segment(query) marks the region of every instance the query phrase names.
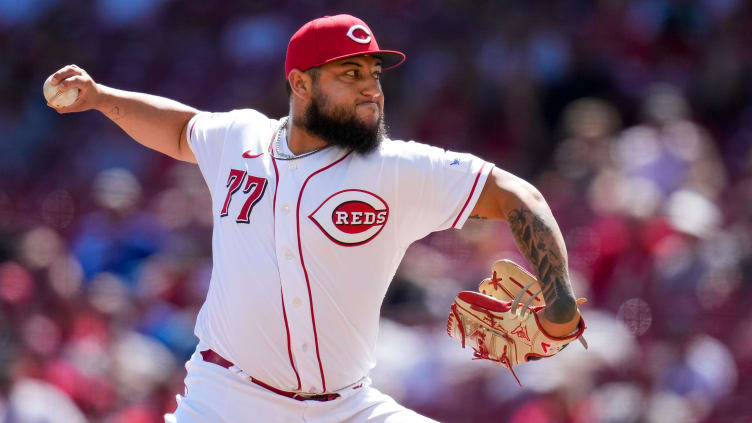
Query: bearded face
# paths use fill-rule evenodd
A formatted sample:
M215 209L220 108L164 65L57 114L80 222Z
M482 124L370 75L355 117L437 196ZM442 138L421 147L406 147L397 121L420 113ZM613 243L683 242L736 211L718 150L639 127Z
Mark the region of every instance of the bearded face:
M331 100L315 86L312 98L303 116L295 119L294 124L304 129L309 133L322 139L330 145L353 151L361 155L365 155L375 150L386 136L386 131L382 111L376 123L370 124L365 123L355 114L355 109L333 104Z

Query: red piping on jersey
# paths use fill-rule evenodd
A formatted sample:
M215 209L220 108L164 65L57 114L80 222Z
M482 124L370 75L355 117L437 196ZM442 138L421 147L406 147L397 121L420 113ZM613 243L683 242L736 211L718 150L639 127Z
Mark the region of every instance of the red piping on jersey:
M280 286L282 309L286 332L288 353L289 359L298 383L297 390L301 390L301 382L299 374L295 366L292 353L290 338L289 326L286 315L286 311L283 292L283 289L280 276ZM274 226L276 229L276 199L279 182L279 175L278 170L272 149L273 141L276 135L276 131L275 131L270 142L269 149L271 158L275 173L275 190L273 198L273 216Z
M280 288L282 307L284 321L286 330L287 340L288 353L291 365L295 373L298 385L297 386L297 390L301 390L301 382L300 377L293 361L292 351L291 348L290 335L287 318L282 285L280 283Z
M480 177L483 172L483 170L489 162L484 162L480 169L472 187L471 191L462 209L456 218L451 227L455 227L455 226L464 212L465 209L469 203L472 197L475 190Z
M199 119L197 118L196 118L191 125L191 126L188 137L188 141L190 141L192 137L192 133L197 120Z
M323 366L321 361L315 319L310 283L303 257L300 233L300 206L304 190L309 180L317 174L341 162L352 153L352 150L342 157L329 165L314 172L306 178L301 188L297 204L296 215L296 221L298 244L300 260L304 273L307 285L312 322L314 334L314 338L322 382L323 392L326 392L326 387Z
M276 161L273 156L271 154L271 158L275 173L275 190L273 198L273 213L274 223L276 226L276 199L278 187L279 179L279 175L276 163Z

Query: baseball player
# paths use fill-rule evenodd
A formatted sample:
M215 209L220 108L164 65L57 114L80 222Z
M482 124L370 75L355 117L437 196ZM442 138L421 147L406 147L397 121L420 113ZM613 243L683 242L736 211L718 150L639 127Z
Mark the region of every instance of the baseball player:
M368 373L373 366L381 302L408 245L434 231L462 227L467 218L503 220L509 223L518 246L539 278L546 306L538 315L541 328L554 337L576 332L580 316L567 273L567 255L560 230L540 193L528 183L472 155L452 152L423 144L389 139L384 132L384 97L380 83L380 73L405 61L403 52L379 49L374 33L361 19L347 15L321 17L304 25L290 38L285 65L289 96L289 115L277 120L249 108L223 113L202 112L174 101L150 95L119 90L98 84L82 69L72 64L55 72L53 84L64 90L80 88L76 103L58 110L61 114L96 109L116 123L137 142L180 160L197 163L211 193L213 218L213 268L208 296L198 315L195 330L200 342L187 364L186 388L173 414L164 416L167 422L432 422L371 387Z

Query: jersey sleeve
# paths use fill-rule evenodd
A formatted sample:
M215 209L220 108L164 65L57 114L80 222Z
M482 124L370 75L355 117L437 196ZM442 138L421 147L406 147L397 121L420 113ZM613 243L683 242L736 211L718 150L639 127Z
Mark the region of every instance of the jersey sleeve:
M458 229L462 227L476 204L486 180L494 165L470 154L455 152L411 141L404 144L401 154L399 177L399 201L406 206L406 216L401 229L408 238L407 242L412 242L425 236L432 232L452 228Z
M232 112L217 113L205 112L199 112L188 122L186 135L189 146L193 152L201 171L208 186L211 188L216 180L226 139L234 117Z

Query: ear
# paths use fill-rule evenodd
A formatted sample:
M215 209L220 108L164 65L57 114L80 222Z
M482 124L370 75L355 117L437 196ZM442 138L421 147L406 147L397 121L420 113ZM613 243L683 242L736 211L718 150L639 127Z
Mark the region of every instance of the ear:
M312 86L313 82L311 76L297 69L292 69L287 77L292 91L292 95L302 100L309 100L312 94Z

